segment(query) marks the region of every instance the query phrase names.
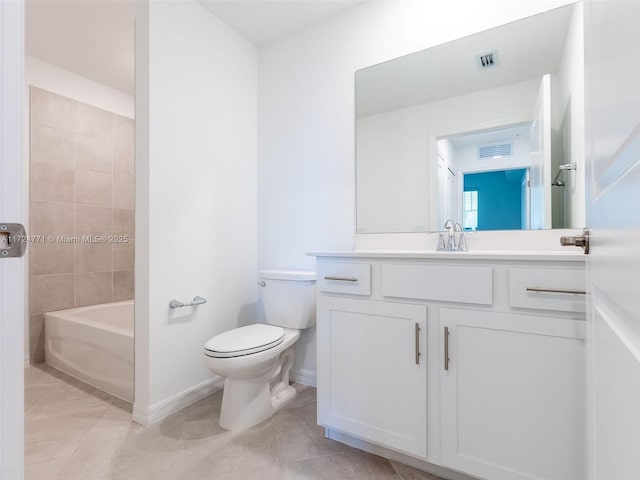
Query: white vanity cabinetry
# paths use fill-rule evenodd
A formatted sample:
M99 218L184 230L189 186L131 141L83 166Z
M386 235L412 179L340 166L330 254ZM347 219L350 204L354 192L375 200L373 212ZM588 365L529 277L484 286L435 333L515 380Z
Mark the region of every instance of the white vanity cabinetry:
M318 391L318 421L331 436L388 456L408 455L411 464L428 470L434 465L489 480L584 480L585 474L584 390L585 386L584 338L585 334L584 256L567 254L514 254L349 252L317 253L318 300L317 335Z
M347 298L334 298L323 295L319 297L318 311L322 314L322 325L317 325L317 342L323 345L318 364L318 386L325 396L318 406L318 416L320 423L374 442L426 459L426 403L427 383L426 360L420 350L426 349L426 328L427 306Z
M440 312L440 325L448 330L448 364L441 374L442 465L492 480L571 479L579 480L584 478L584 345L584 321L498 312L442 308Z

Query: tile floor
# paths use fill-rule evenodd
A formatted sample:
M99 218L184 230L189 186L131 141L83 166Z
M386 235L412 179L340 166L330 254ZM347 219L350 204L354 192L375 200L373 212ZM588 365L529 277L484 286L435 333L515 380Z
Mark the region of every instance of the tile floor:
M146 428L131 421L131 405L44 365L40 365L25 370L26 464L26 480L199 480L203 479L268 480L440 480L436 477L324 438L322 429L316 425L316 400L314 388L297 385L298 395L290 405L270 419L247 431L231 432L221 429L216 422L220 411L221 391L194 404L155 425Z

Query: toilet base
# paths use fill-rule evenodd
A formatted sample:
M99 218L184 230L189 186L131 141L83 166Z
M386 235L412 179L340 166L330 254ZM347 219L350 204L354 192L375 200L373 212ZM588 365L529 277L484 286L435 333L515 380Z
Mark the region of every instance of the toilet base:
M267 419L291 402L296 397L296 390L290 385L276 393L272 395L269 383L256 384L243 381L235 381L226 379L224 388L219 425L226 430L239 430L249 428Z
M291 402L295 397L297 392L289 383L289 371L293 363L294 353L292 348L286 351L281 355L279 364L268 374L255 379L247 379L237 380L226 378L223 393L219 425L226 430L239 430L249 428L267 419ZM278 382L271 386L271 380L279 376Z

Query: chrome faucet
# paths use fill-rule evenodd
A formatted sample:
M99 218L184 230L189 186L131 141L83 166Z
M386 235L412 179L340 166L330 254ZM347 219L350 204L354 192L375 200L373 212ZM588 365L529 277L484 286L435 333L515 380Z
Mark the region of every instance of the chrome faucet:
M465 239L464 232L460 223L454 223L454 250L459 251L468 251ZM459 233L458 240L459 241L455 242L455 232Z
M448 233L448 237L446 246L446 250L453 251L455 250L455 239L454 228L455 228L453 223L452 220L447 220L444 225L444 227L447 231Z
M447 231L447 236L445 237L443 231L439 235L438 244L436 250L439 251L467 251L466 243L465 241L464 232L460 223L455 223L451 220L447 220L444 225L444 227Z

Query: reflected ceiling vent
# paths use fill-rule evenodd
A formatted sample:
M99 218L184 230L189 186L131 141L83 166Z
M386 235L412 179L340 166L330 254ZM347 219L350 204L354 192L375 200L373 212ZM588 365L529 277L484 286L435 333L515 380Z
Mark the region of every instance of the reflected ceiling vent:
M487 53L481 54L476 56L477 65L480 70L490 69L499 66L499 61L497 49L492 51Z
M508 143L502 143L480 146L479 149L479 159L498 158L507 157L512 155L512 143L510 142Z

